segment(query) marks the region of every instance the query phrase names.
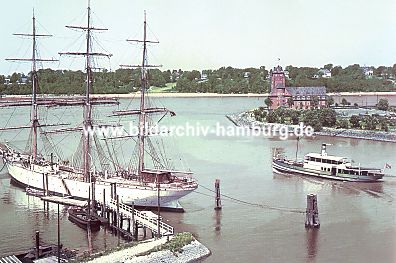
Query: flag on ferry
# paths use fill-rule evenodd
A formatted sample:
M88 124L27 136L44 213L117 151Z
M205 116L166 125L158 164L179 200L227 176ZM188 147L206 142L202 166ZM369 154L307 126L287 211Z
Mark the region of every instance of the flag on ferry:
M385 166L385 168L390 169L392 168L390 164L386 163Z

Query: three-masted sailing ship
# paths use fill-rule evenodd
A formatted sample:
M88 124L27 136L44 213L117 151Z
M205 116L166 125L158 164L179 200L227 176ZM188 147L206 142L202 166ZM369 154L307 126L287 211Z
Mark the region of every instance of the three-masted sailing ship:
M157 164L153 169L145 165L145 157L155 158L154 154L147 154L146 144L152 146L149 140L151 135L147 128L149 124L149 116L153 114L174 115L172 111L165 108L150 107L146 105L147 93L149 86L148 79L147 44L155 42L146 39L146 16L144 20L144 35L143 40L130 40L143 44L142 64L138 66L141 71L140 105L139 109L130 109L113 111L112 116L119 117L138 115L139 134L134 139L137 143L137 153L130 152L129 154L138 159L137 167L133 169L116 164L110 169L111 165L102 165L102 170L96 169L93 158L93 144L104 154L104 147L99 146L100 141L107 143L118 138L104 138L100 140L95 135L85 132L99 125L93 120L92 109L94 105L118 103L116 101L92 96L93 82L93 71L92 62L94 56L110 56L106 53L92 52L92 32L105 29L93 27L91 23L91 8L88 2L87 26L66 26L73 29L82 30L86 33L86 50L82 52L71 52L59 53L63 55L77 55L85 57L86 80L85 96L66 98L37 97L39 82L36 63L40 61L53 61L37 58L37 49L36 38L44 35L36 33L35 18L33 14L33 34L23 34L33 38L33 55L31 59L23 59L32 61L32 94L31 101L26 99L10 100L4 99L0 100L0 106L4 107L31 106L31 112L30 125L18 127L6 127L2 130L25 128L30 128L29 151L18 150L12 147L10 143L1 144L0 152L13 182L21 186L43 191L47 194L67 196L79 199L87 199L92 197L98 200L103 200L103 194L108 201L116 184L117 194L121 202L143 207L157 207L157 206L174 208L179 206L176 200L197 189L197 183L190 171L178 171L160 164L158 159L154 160ZM80 153L82 161L79 165L74 165L74 161L63 159L55 153L57 160L47 153L46 155L39 153L38 148L38 136L60 132L81 132ZM54 124L43 124L39 122L38 110L41 106L45 107L52 106L83 106L83 121L81 127L59 128L51 131L45 131L44 128L67 124L60 123ZM116 153L109 150L106 158L100 159L114 161ZM92 187L94 192L90 193Z

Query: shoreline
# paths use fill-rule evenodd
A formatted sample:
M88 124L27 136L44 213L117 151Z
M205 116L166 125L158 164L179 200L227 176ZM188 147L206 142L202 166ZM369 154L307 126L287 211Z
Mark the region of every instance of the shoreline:
M159 262L172 262L187 263L199 261L211 255L211 251L196 239L189 233L180 233L175 236L167 237L162 237L159 239L152 239L141 241L137 244L130 247L124 248L106 253L106 251L100 252L89 257L88 258L76 259L75 262L95 263L108 262L142 263ZM190 242L183 245L178 249L174 250L166 246L174 241L171 240L177 239L184 234L191 235L192 239ZM172 245L178 244L179 241Z
M361 139L375 141L396 143L396 132L373 131L369 130L345 129L340 129L325 127L323 127L321 131L315 131L313 135L316 136L326 136L344 138ZM252 129L253 126L258 127L263 127L269 123L262 123L255 120L246 112L242 112L242 113L226 115L226 118L231 121L235 125L241 127L246 127ZM292 125L274 123L269 124L286 126L290 129L293 129Z
M174 98L201 98L224 97L226 98L231 97L266 97L270 94L268 93L257 93L235 94L230 94L208 93L188 93L166 92L156 92L150 93L149 91L149 97ZM332 96L340 97L345 96L396 96L396 92L341 92L337 93L327 93L327 95ZM121 94L92 94L92 97L99 98L129 98L140 97L140 91L135 93ZM79 97L83 95L66 95L58 94L60 95L48 94L38 95L38 97ZM31 97L31 95L3 95L3 98L22 98Z

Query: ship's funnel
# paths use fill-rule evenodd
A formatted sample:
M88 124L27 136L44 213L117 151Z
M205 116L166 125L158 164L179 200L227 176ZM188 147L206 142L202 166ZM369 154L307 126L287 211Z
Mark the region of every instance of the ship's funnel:
M322 143L321 152L321 156L327 156L326 148L327 144L326 143Z

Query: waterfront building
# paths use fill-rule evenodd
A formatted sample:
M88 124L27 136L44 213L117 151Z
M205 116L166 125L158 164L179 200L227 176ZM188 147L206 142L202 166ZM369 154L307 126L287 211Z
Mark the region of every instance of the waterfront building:
M286 77L282 67L278 65L277 67L270 71L270 78L271 88L269 98L272 102L270 108L275 109L279 107L284 107L288 108L301 109L322 108L326 106L326 101L327 97L326 93L326 89L324 86L316 87L286 87Z

